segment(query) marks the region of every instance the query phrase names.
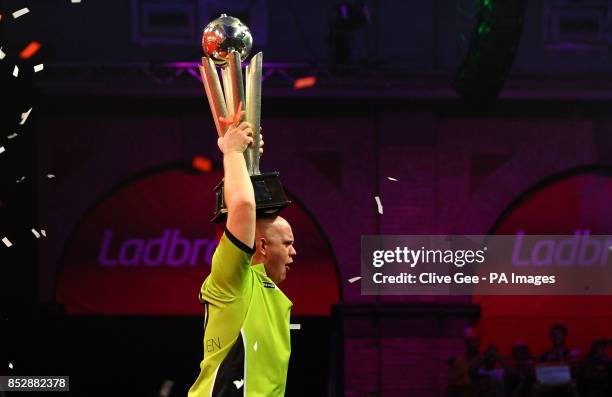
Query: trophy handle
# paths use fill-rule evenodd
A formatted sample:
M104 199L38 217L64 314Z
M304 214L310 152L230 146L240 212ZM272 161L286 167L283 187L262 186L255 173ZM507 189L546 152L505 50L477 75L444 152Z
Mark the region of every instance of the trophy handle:
M259 149L261 137L260 131L261 117L261 97L262 75L262 66L263 54L259 51L252 59L246 70L246 113L247 121L252 125L254 132L254 141L252 146L246 149L251 151L252 167L252 174L256 175L260 174L259 164L260 158Z
M225 98L225 102L228 113L234 114L236 108L238 108L234 106L234 97L231 84L230 77L230 71L226 64L221 69L221 74L223 85L223 90Z
M226 89L226 99L229 98L228 103L228 110L231 109L233 115L237 113L240 103L242 103L245 110L247 106L245 99L244 84L240 54L236 51L231 51L229 56L227 65L222 72ZM251 176L253 173L253 165L251 153L248 146L244 153L247 169ZM240 122L245 121L245 115L240 120Z
M203 56L202 62L199 68L205 90L211 110L216 129L219 137L223 136L228 126L224 125L219 121L219 117L227 117L227 109L223 93L215 65L211 59Z

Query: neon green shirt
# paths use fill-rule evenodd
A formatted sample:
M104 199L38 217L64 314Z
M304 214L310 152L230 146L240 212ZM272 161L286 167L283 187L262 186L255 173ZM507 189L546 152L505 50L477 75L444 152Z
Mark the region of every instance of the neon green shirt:
M199 298L205 307L204 334L204 357L200 364L200 374L189 391L188 397L214 397L237 396L261 397L284 396L288 365L291 348L289 322L292 303L276 285L266 276L264 264L251 265L251 257L254 251L238 240L226 229L213 256L211 273L202 284Z

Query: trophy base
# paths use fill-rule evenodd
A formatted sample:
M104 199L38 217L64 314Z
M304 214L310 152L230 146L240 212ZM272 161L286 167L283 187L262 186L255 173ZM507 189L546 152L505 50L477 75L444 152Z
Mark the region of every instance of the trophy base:
M276 216L283 209L291 203L286 194L280 181L279 172L269 172L264 174L251 175L251 181L253 185L255 195L257 218L264 218ZM224 185L223 180L214 188L216 200L215 212L211 222L218 223L224 222L227 218L227 212L228 212L224 198Z

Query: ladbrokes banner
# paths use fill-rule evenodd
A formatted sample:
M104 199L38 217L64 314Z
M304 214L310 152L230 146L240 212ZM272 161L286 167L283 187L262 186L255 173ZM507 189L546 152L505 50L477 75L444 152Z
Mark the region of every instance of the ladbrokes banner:
M582 274L569 282L575 288L583 287L583 296L572 296L577 290L565 290L566 296L475 296L473 301L481 306L481 323L484 333L481 347L492 343L496 344L504 354L510 355L513 344L519 341L529 344L532 354L537 355L550 348L549 329L554 323L564 323L569 331L568 347L581 347L584 353L589 350L594 339L607 338L612 325L612 295L588 296L599 292L594 284L604 285L612 281L605 270L612 257L612 250L604 250L611 244L596 244L596 235L610 235L612 231L612 179L609 172L600 170L558 178L520 198L501 220L495 230L495 234L516 236L521 245L514 263L524 271L537 266L543 269L566 267L577 269ZM520 233L538 236L530 250L526 244L527 239L518 239ZM558 235L555 242L545 236L553 234ZM602 272L601 277L595 281L595 272Z
M219 171L203 174L173 169L160 172L135 180L106 196L83 218L66 247L61 263L56 285L56 298L72 314L149 314L200 315L203 310L197 299L201 284L210 271L210 262L223 228L210 222L214 205L213 187L223 177ZM339 300L338 281L332 254L327 243L315 223L295 201L283 214L292 224L298 254L285 282L280 287L294 303L293 315L328 315L331 304ZM317 285L317 294L312 294L312 285Z

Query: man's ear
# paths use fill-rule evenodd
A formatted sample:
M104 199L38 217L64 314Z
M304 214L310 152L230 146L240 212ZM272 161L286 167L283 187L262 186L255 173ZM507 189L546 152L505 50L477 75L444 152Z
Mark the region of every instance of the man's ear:
M257 241L258 250L260 251L262 255L264 255L266 254L267 242L265 238L264 237L260 237Z

